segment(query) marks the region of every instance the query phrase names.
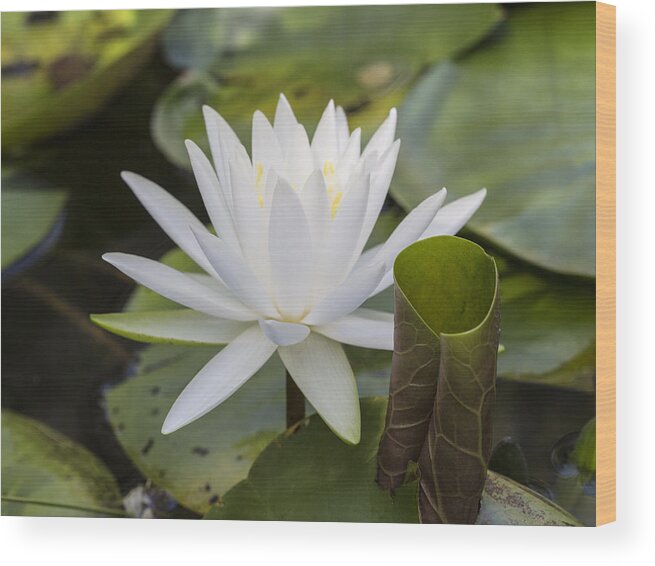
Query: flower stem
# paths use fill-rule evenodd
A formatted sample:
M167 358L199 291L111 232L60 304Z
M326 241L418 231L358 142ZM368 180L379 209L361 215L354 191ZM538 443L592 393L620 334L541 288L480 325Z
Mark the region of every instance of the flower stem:
M286 373L286 425L289 429L304 419L305 415L305 399L303 394L294 381L288 371Z

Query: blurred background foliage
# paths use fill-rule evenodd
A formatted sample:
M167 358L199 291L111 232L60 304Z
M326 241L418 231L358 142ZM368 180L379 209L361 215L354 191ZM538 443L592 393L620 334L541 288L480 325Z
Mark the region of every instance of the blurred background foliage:
M271 116L280 91L285 93L310 133L330 97L345 107L352 127L361 126L367 139L392 105L399 108L400 159L389 198L369 245L384 240L411 207L444 185L453 199L487 186L489 196L463 233L493 254L501 271L502 335L492 468L558 503L588 525L594 522L595 491L594 400L595 342L595 203L594 3L398 6L10 13L2 14L2 295L3 513L196 517L223 502L226 492L246 477L253 462L284 427L284 375L274 359L236 395L211 414L172 436L160 436L159 427L175 396L215 350L164 345L146 347L106 333L89 322L88 313L167 308L172 304L133 284L99 258L107 250L137 253L191 269L189 259L177 252L119 179L120 170L134 170L160 183L207 221L183 146L185 137L207 146L201 119L201 104L211 104L233 125L248 147L251 115L258 108ZM348 350L363 397L387 394L391 354L354 348ZM392 310L390 291L370 300L374 307Z

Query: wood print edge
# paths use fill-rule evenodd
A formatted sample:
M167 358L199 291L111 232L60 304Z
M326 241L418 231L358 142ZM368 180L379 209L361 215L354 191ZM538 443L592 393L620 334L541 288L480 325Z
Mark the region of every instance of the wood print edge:
M596 524L600 525L614 521L616 517L616 256L616 150L615 146L616 134L616 6L596 2L596 9L596 329L597 349L596 372L596 436L596 482L597 488L596 511Z

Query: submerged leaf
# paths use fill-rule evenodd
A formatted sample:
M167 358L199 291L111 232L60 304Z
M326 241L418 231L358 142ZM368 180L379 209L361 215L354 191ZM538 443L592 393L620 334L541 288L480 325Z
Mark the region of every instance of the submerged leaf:
M505 437L494 448L489 461L488 468L511 479L523 485L527 485L529 480L529 474L528 465L523 451L518 443L512 437Z
M384 488L395 490L403 483L409 462L418 462L420 475L419 508L422 522L473 523L477 515L480 497L484 485L492 438L492 411L495 394L496 360L499 340L500 304L497 269L494 260L474 243L451 236L441 236L415 243L400 253L394 265L396 288L396 309L394 351L389 405L385 432L380 445L378 482Z
M2 415L2 515L103 517L123 515L120 492L113 476L101 461L83 447L43 424L3 408Z

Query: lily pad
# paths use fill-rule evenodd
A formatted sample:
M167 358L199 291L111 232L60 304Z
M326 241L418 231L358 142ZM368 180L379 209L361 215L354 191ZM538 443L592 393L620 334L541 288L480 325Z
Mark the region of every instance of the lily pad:
M555 272L595 277L595 7L591 2L530 4L510 10L508 18L482 46L451 62L435 66L408 95L399 112L399 136L404 142L391 195L408 211L439 187L446 186L453 196L463 196L483 186L488 188L488 198L467 226L485 239L520 258Z
M43 424L3 408L2 415L2 515L47 516L103 517L123 515L120 492L112 475L102 462L83 447Z
M251 464L264 447L285 428L285 372L279 359L276 355L251 379L223 404L197 421L170 435L162 435L161 428L166 414L188 381L219 351L219 346L187 348L159 345L147 348L148 355L141 360L142 372L106 393L107 413L119 441L130 458L148 479L167 490L184 506L199 513L205 513L212 504L220 500L227 490L246 476Z
M470 47L482 39L502 17L500 8L492 4L456 5L437 5L281 8L264 12L259 8L252 10L198 10L205 16L197 19L193 34L176 34L173 29L167 37L169 59L187 61L192 72L181 75L163 95L156 107L153 119L153 136L158 146L172 162L182 167L190 168L183 140L189 138L201 143L205 138L200 108L202 102L214 107L226 118L243 140L249 139L252 113L258 108L272 117L280 92L284 92L302 122L316 123L327 101L332 98L345 108L367 135L380 123L392 106L397 105L425 67ZM195 46L200 41L217 55L210 64ZM221 20L232 22L230 26L216 24ZM184 20L196 18L189 13Z
M3 150L14 150L55 134L73 125L99 108L146 63L154 47L156 34L167 22L172 14L171 10L113 10L109 11L71 11L51 12L47 18L35 18L31 12L4 13L2 20L2 85L3 103L12 110L3 115L2 126Z
M2 202L2 268L4 278L18 271L37 259L54 244L61 232L63 224L63 211L67 196L66 191L42 188L44 183L39 183L13 171L3 170L2 180L3 186L1 198Z
M265 449L253 465L247 478L227 493L222 506L216 506L206 515L206 519L372 522L393 522L418 523L416 482L404 485L393 497L378 487L375 482L376 455L379 438L383 430L386 410L386 398L362 399L362 440L358 446L349 446L337 440L317 415L310 417L308 425L293 434L280 436ZM493 472L489 472L477 524L578 525L578 521L562 509L527 489Z

